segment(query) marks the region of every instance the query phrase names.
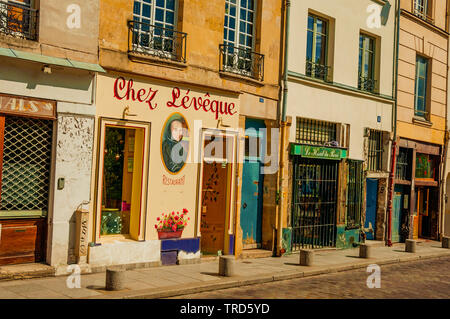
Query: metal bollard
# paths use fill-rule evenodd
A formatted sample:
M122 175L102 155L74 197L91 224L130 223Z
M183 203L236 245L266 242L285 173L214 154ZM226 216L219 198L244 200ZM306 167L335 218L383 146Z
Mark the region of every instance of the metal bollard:
M306 249L301 249L300 252L300 258L299 262L301 266L312 266L314 262L314 250Z
M115 268L107 268L106 271L106 290L115 291L124 289L125 281L125 276L126 272L125 269Z
M371 258L371 253L372 247L371 249L370 245L364 244L360 244L359 255L360 258Z
M450 248L450 237L443 236L442 239L442 248Z
M406 252L415 253L416 251L416 244L417 244L416 240L408 239L406 239L405 244L405 250Z
M219 275L222 276L230 277L234 275L235 257L230 255L225 255L227 256L220 256L219 259Z

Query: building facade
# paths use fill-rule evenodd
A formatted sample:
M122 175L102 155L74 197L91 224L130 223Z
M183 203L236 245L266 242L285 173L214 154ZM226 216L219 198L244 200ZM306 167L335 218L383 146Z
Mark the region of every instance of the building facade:
M76 211L81 211L90 198L89 190L94 127L95 103L95 74L102 71L98 64L98 0L82 1L50 1L18 0L14 1L0 1L0 183L1 187L0 214L0 265L30 262L43 262L56 267L77 262L77 255L75 251Z
M399 237L408 238L422 238L439 240L442 233L443 197L445 186L443 182L446 158L446 130L448 74L448 1L415 1L401 0L398 69L398 96L397 119L398 150L393 200L392 227L392 242L398 241Z
M142 264L151 265L198 262L201 256L228 254L240 255L245 248L271 248L273 234L270 222L275 210L275 203L270 201L274 197L266 183L270 182L271 174L265 181L258 172L266 165L266 152L249 152L251 148L263 149L273 126L277 127L277 112L281 16L281 1L229 1L169 0L152 2L137 0L100 0L99 61L107 73L98 75L96 86L96 126L89 214L89 241L88 262L91 268L117 264Z
M311 1L291 1L287 71L288 75L286 113L290 122L289 145L284 150L289 161L288 205L286 211L283 244L286 251L302 248L319 248L326 247L349 248L358 243L362 238L384 240L386 217L387 189L393 113L394 14L390 4L384 1L346 1L344 6L340 1L315 0Z

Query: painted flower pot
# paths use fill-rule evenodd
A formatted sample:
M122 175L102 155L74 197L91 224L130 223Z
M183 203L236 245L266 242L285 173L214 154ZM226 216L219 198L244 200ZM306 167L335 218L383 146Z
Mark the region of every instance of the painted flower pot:
M163 239L182 238L181 237L183 230L181 229L182 230L172 231L158 231L158 237L160 240Z

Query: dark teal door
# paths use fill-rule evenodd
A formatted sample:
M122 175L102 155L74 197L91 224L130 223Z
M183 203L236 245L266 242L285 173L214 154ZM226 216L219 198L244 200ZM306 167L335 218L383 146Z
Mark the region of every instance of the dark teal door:
M246 119L245 149L242 180L241 206L240 215L240 222L243 233L243 248L260 248L262 239L262 215L263 193L263 174L261 174L262 160L261 154L265 152L265 129L264 121Z
M391 241L394 242L399 242L400 240L400 228L401 222L402 200L402 194L398 192L396 192L394 196L393 204L392 223L392 237Z
M366 179L366 214L364 227L367 240L374 240L375 238L376 215L377 205L378 179Z

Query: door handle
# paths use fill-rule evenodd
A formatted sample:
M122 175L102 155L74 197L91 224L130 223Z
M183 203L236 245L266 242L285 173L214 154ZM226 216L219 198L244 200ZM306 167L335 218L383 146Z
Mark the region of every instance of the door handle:
M247 206L247 203L244 202L243 206L244 210Z

